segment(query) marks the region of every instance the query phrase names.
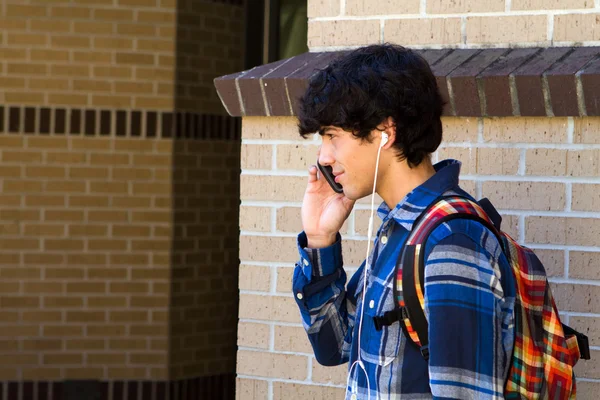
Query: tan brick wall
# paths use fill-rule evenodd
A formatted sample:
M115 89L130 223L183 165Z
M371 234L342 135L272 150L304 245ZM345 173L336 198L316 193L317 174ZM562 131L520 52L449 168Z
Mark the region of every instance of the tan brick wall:
M600 346L600 312L597 265L600 260L600 214L599 147L598 134L599 118L444 118L444 141L433 161L453 156L463 161L461 184L478 198L489 197L503 214L503 228L516 239L534 249L547 267L563 320L589 335L592 346ZM343 397L347 365L331 368L322 367L316 361L301 324L299 313L291 293L292 272L297 256L295 237L301 229L299 214L306 178L306 168L314 159L320 140L318 136L304 140L298 135L295 118L245 117L243 124L240 226L240 300L237 366L238 379L237 392L238 399L326 399ZM344 241L344 258L348 272L353 273L364 258L369 202L360 200L342 230ZM591 393L600 382L594 363L582 361L576 368L578 376L587 380L578 383L580 393Z
M0 369L0 380L123 379L163 380L227 374L235 370L235 335L237 326L238 218L239 185L236 177L239 171L239 142L219 140L193 141L157 139L47 137L0 134L0 320L0 343L4 356L19 360Z
M235 343L237 299L239 177L240 149L235 140L186 140L48 137L0 134L0 251L0 303L2 325L0 343L17 343L5 353L21 361L0 368L0 379L175 379L234 373L235 367ZM192 111L196 114L226 114L212 84L214 78L243 68L243 6L208 0L175 1L171 0L8 0L0 2L0 108L7 120L9 107L74 107L92 110ZM111 136L116 124L113 111Z
M213 87L212 78L241 70L242 66L243 7L200 0L180 2L162 0L76 1L72 4L64 1L37 1L5 0L0 8L0 103L151 109L182 109L221 114L225 112Z
M466 48L520 46L541 46L600 45L600 3L590 0L463 0L457 1L435 0L409 0L400 2L385 0L308 0L309 23L308 46L313 51L353 47L373 43L392 42L410 47L425 48L456 47Z
M171 179L172 143L164 140L99 138L12 136L2 135L0 139L0 247L2 251L0 258L2 342L14 344L3 349L4 356L19 361L3 364L0 379L44 380L85 378L90 379L168 379L168 354L171 241L172 234ZM160 158L165 161L159 164L145 161L149 157Z

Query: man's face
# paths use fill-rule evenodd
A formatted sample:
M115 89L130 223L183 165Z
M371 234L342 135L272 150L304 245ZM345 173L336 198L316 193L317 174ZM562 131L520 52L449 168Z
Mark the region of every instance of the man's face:
M373 181L379 144L379 140L373 140L371 144L368 141L359 139L353 136L351 132L345 131L338 127L330 127L322 127L322 143L319 156L319 163L322 165L328 165L332 167L337 182L343 186L345 196L352 200L357 200L371 194L373 189Z

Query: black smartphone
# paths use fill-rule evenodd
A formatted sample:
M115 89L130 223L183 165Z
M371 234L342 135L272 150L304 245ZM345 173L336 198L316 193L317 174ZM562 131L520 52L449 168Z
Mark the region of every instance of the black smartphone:
M335 176L334 176L332 171L332 167L328 166L323 166L317 162L317 166L319 170L325 178L328 183L333 190L337 193L343 193L343 189L342 185L336 182L335 181Z

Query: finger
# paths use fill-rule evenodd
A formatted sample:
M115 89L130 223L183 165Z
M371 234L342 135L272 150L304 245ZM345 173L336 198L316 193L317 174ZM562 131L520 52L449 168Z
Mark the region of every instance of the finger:
M309 171L308 182L311 183L318 181L318 175L317 177L318 171L318 170L316 166L315 165L311 165L309 168Z

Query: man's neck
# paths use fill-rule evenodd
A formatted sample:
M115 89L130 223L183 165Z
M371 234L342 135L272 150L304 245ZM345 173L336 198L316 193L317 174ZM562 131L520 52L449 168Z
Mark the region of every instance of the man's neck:
M381 183L377 184L377 192L391 210L410 193L415 188L419 186L425 182L435 174L435 170L429 158L425 158L419 166L412 168L409 167L406 161L399 162L396 160L390 161L381 177Z

